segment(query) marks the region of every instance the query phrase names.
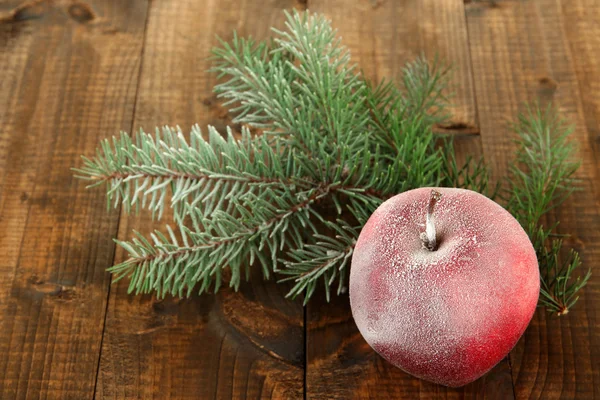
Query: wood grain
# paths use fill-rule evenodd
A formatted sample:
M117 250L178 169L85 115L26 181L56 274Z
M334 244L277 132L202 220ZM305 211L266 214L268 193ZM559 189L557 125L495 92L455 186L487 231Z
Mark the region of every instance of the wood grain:
M600 36L598 24L600 17L600 4L593 0L577 0L575 1L561 1L561 7L559 11L563 17L562 24L569 47L573 67L576 74L587 135L578 137L582 149L586 150L586 155L593 168L585 170L591 175L586 189L592 192L592 207L597 211L600 197L600 125ZM586 289L586 295L582 300L585 304L586 315L581 315L581 321L587 326L592 366L591 382L594 388L593 397L600 398L600 340L598 325L600 320L598 313L600 298L600 279L597 275ZM592 236L588 237L594 247L586 252L586 265L594 268L596 275L600 273L594 260L598 260L600 249L594 232L590 232ZM590 225L584 224L591 229L598 229ZM574 364L579 367L577 359Z
M463 163L467 154L481 155L481 145L472 82L463 1L359 2L356 7L344 7L340 1L314 1L309 4L311 11L323 12L330 17L352 53L354 61L358 63L368 78L375 81L383 78L394 79L398 78L405 63L422 54L431 59L436 55L454 65L450 88L455 94L453 100L453 120L439 131L454 133L458 160ZM484 378L464 388L451 389L419 380L406 374L385 361L372 350L361 337L352 319L347 295L334 299L333 304L324 304L324 299L318 297L307 306L307 397L312 398L440 398L476 398L485 395L489 398L507 399L514 395L508 361L504 360Z
M169 298L160 302L151 296L135 297L126 294L126 282L121 282L111 289L105 336L103 344L97 394L97 399L148 398L195 399L218 398L301 398L303 393L304 349L303 309L301 303L286 300L284 296L289 288L271 281L263 282L261 273L257 270L252 273L251 283L244 283L238 293L223 288L218 295L208 294L181 301ZM267 36L270 26L283 26L283 8L295 5L290 1L253 2L215 1L152 2L148 22L141 78L137 101L134 126L152 130L157 125L179 125L186 131L195 123L213 125L223 132L228 120L227 114L217 103L212 95L215 77L208 73L210 49L216 44L215 34L230 40L234 29L241 35ZM129 239L134 228L146 233L169 222L153 223L146 214L136 218L122 218L119 233L120 238ZM125 255L118 253L117 262Z
M111 239L117 228L116 214L107 215L102 195L85 191L83 183L75 180L70 167L78 165L80 154L91 153L104 132L130 127L143 31L144 1L130 1L127 5L115 1L68 2L11 1L0 4L0 172L0 213L2 220L0 237L0 399L42 398L53 399L85 399L93 396L109 282L105 268L111 264L114 248Z
M594 149L593 133L597 128L589 117L587 125L581 88L586 84L584 70L578 76L574 68L574 59L580 57L580 66L598 72L584 62L588 60L577 53L578 42L569 42L565 33L572 26L563 14L571 4L543 0L534 2L518 1L470 3L467 7L467 17L484 153L493 164L497 178L506 172L513 146L507 120L514 118L524 102L539 101L542 105L552 102L576 127L573 138L581 144L580 154L582 166L578 175L582 180L583 189L551 215L548 222L560 219L559 232L572 234L565 243L579 250L586 266L594 268L600 254L598 199L599 189L597 153ZM548 316L543 310L538 310L529 328L511 355L515 388L517 398L591 398L598 395L598 366L600 362L600 355L597 336L600 301L599 284L600 276L596 273L571 313L560 319Z
M146 233L170 221L152 222L145 213L138 217L119 216L119 211L106 212L103 189L85 191L85 183L75 180L70 168L79 164L79 154L92 155L100 139L119 131L179 124L186 132L193 123L212 124L222 131L231 119L211 94L216 78L207 72L209 49L216 43L215 33L228 40L235 28L243 36L267 37L269 26L283 26L282 8L306 8L327 14L369 79L398 78L404 63L423 53L430 59L436 54L453 64L453 119L436 131L455 134L459 161L469 154L484 155L497 178L505 174L513 146L507 125L527 101L552 102L576 127L573 137L580 145L582 190L547 219L561 221L560 232L572 234L565 243L580 251L585 264L595 270L600 256L600 31L600 5L594 0L437 1L433 0L243 0L168 0L3 0L0 9L0 399L245 398L378 398L382 399L537 398L600 398L600 274L597 270L571 314L557 319L540 311L510 357L477 382L460 389L449 389L410 377L375 354L359 334L352 319L347 296L334 297L329 305L319 293L307 308L283 298L289 286L263 281L259 271L236 293L230 290L181 300L128 295L125 281L110 287L106 267L126 257L121 250L114 254L113 236L128 240L134 228Z

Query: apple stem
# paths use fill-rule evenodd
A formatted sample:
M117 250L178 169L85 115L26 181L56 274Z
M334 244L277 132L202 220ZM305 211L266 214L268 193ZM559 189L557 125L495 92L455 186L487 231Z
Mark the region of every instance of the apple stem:
M426 215L426 228L425 232L422 232L420 236L423 244L423 247L431 251L435 251L437 248L436 232L435 225L433 221L433 213L435 204L439 201L442 196L442 194L434 189L432 189L430 196L427 214Z

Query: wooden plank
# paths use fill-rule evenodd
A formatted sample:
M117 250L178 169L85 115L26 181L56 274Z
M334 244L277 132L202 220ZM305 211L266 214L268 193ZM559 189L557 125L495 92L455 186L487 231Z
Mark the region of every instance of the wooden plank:
M597 163L599 162L600 146L600 81L598 77L600 73L600 39L598 23L600 16L600 4L594 0L575 0L570 2L561 1L561 10L564 29L572 57L572 64L576 74L580 92L585 124L588 134L588 142L583 144L582 147L593 151Z
M590 179L591 191L595 194L596 204L596 210L600 191L599 171L600 167L600 36L598 24L600 17L600 4L593 0L577 0L568 2L561 1L561 13L563 17L563 27L566 34L579 87L584 119L588 135L584 137L579 137L582 150L589 152L587 156L589 160L593 159L596 168L590 171L593 175ZM600 398L600 343L598 310L600 306L600 279L597 275L586 289L585 304L585 309L579 317L587 325L589 342L589 346L591 350L593 398ZM596 235L595 246L584 254L588 267L598 258L599 248ZM583 224L590 229L597 229L597 225ZM594 236L589 238L594 241ZM594 319L589 319L592 314Z
M263 281L260 271L254 270L250 283L243 283L239 293L223 288L218 295L207 294L187 300L167 299L159 302L151 296L137 297L127 295L125 280L111 289L96 398L166 398L183 399L218 398L301 398L303 390L304 342L303 309L300 301L292 302L283 298L289 287ZM142 126L151 131L156 125L177 124L187 130L196 122L203 126L210 124L224 131L229 116L217 104L211 93L216 77L206 72L211 65L207 59L211 47L216 45L215 34L230 40L234 28L242 35L265 37L270 26L283 26L282 7L294 5L292 1L265 4L259 0L244 2L210 0L202 2L189 0L177 2L151 2L140 88L136 107L135 128ZM120 239L130 239L134 227L145 234L169 221L153 224L147 214L135 218L123 218L119 230ZM125 256L122 252L117 255L116 263Z
M582 180L583 189L553 214L548 220L560 220L559 232L572 234L565 242L579 251L586 265L591 267L600 255L600 233L597 228L600 223L597 202L600 191L598 175L598 149L594 142L598 126L591 120L594 114L584 112L584 105L597 104L597 99L582 101L586 94L593 96L593 88L587 88L586 72L600 72L585 63L593 59L576 53L584 46L574 38L594 37L592 31L572 31L570 38L565 33L572 28L574 16L597 11L597 7L572 10L572 2L542 1L473 2L467 6L467 19L484 153L487 159L493 163L497 177L506 173L512 149L511 134L506 122L515 117L522 103L537 100L544 104L551 102L577 127L572 138L581 144L580 153L582 167L578 175ZM598 370L600 363L600 349L598 338L600 298L600 276L596 273L571 313L559 318L549 316L542 310L538 311L526 333L511 355L516 394L517 398L592 398L598 395ZM588 23L593 23L599 15L589 14ZM577 67L580 71L578 83Z
M0 179L0 317L0 399L42 398L55 399L84 399L93 397L106 305L109 280L105 268L111 264L114 248L111 238L117 231L117 216L106 214L104 196L84 190L85 184L75 179L70 168L79 164L81 154L91 154L103 132L131 127L145 16L146 1L107 1L70 2L10 1L0 5Z
M481 155L481 145L472 82L463 1L357 2L351 6L341 1L313 1L309 4L311 11L322 12L329 16L352 53L353 58L369 79L376 80L383 78L394 79L400 75L402 66L422 53L431 59L436 55L454 66L450 88L454 93L451 123L439 129L443 132L459 133L456 138L457 159L465 160L467 154ZM483 378L463 388L451 389L416 379L389 364L370 349L358 331L352 319L347 294L326 305L323 298L312 299L307 308L307 398L314 398L444 398L481 397L505 399L514 397L509 364L506 359Z

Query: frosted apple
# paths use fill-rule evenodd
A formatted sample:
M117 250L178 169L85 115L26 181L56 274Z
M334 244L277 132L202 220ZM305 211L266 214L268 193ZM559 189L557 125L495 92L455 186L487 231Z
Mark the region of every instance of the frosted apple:
M444 188L421 188L400 194L386 201L376 210L362 229L353 254L350 277L350 299L353 316L362 335L372 348L393 364L417 377L448 386L462 386L479 378L507 355L524 332L534 313L539 295L539 271L535 252L527 235L516 220L503 208L485 196L469 190Z

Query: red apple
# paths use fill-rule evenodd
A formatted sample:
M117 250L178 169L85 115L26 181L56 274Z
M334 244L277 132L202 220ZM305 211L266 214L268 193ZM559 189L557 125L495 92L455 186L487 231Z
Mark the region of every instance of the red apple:
M353 316L362 335L372 348L393 364L416 377L452 387L462 386L479 378L507 355L524 332L534 313L539 295L539 271L535 251L527 235L520 225L504 208L481 194L469 190L445 188L421 188L402 193L386 201L376 210L362 229L353 254L350 277L350 299ZM437 191L441 198L433 196Z

